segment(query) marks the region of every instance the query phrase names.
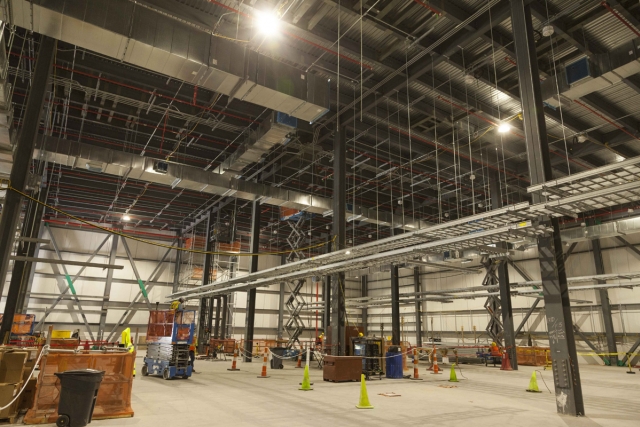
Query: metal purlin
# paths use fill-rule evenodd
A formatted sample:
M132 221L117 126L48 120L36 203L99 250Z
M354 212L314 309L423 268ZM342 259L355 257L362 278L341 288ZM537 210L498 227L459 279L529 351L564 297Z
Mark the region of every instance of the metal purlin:
M286 347L291 349L296 342L300 345L299 337L304 331L306 326L300 314L303 309L306 305L304 298L299 294L307 279L297 279L290 282L288 282L291 290L288 299L284 302L289 314L289 318L284 327L289 337ZM305 258L305 254L296 250L304 244L305 234L302 228L306 218L303 211L297 219L291 219L287 221L291 229L290 233L286 239L292 251L286 258L287 263L294 262Z

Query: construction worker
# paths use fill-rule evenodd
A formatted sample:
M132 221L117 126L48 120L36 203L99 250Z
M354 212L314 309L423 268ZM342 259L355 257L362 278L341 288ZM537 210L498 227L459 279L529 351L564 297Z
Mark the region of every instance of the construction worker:
M127 328L122 332L121 337L121 346L122 346L130 353L134 353L135 349L131 339L131 333L130 328ZM136 374L135 363L135 358L134 356L133 371L133 377L135 378Z
M194 365L195 357L195 353L197 346L197 336L194 335L191 345L189 347L189 353L190 363L192 367L192 372L196 372L195 369Z
M172 302L170 308L171 310L176 311L183 311L184 309L184 302L185 302L184 298L180 298L177 300Z

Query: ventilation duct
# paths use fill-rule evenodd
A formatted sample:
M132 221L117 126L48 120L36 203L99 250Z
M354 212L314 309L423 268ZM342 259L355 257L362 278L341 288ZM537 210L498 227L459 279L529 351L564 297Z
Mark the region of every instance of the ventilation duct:
M2 19L16 25L109 57L166 75L179 80L290 115L312 123L329 111L329 83L323 78L300 70L253 51L238 43L218 37L213 37L206 32L188 24L188 18L156 11L128 0L10 0L9 16L4 16L6 8L1 8Z
M87 164L102 165L102 173L124 178L128 178L225 197L231 196L250 201L260 198L262 203L272 205L291 208L317 214L321 214L330 210L332 203L330 199L235 178L228 174L222 175L205 171L201 168L165 162L131 153L113 150L84 143L44 135L36 144L34 159L40 159L74 168L86 168ZM406 220L403 225L401 216L356 206L351 210L362 216L360 221L413 231L427 226L427 222ZM158 173L158 163L162 163L162 173ZM348 216L354 212L347 212Z
M240 172L247 166L260 160L263 154L267 153L275 146L281 143L286 143L291 133L294 132L297 125L297 120L283 113L277 112L272 112L271 116L268 120L264 120L256 131L252 131L251 134L243 144L218 167L213 171L219 174L228 174L232 176L241 176Z
M610 52L596 55L591 59L585 57L567 64L558 70L558 78L548 78L542 82L541 87L543 98L549 104L555 107L559 106L563 99L574 100L604 89L640 72L640 39L637 38L618 47Z

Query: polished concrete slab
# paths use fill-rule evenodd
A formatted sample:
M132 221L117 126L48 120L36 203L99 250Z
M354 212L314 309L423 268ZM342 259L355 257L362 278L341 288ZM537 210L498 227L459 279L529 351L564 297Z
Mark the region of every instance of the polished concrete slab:
M424 381L396 380L369 381L367 387L373 410L355 409L359 395L359 383L330 383L322 381L322 372L313 365L310 372L314 390L305 392L297 390L303 374L303 369L295 369L293 362L286 362L284 370L269 370L270 379L257 379L262 363L239 363L239 372L227 371L232 362L196 361L197 373L187 380L164 380L158 377L136 377L134 384L132 405L136 416L130 419L92 421L92 427L185 425L191 427L218 425L276 427L287 425L308 426L423 426L428 425L449 426L487 425L529 427L582 426L623 427L640 426L640 374L627 375L624 368L581 365L587 417L576 418L556 414L554 395L548 392L543 381L553 390L551 371L543 371L538 380L542 394L526 393L532 371L541 368L523 367L518 371L507 372L491 367L462 365L462 373L458 372L459 383L448 383L448 370L442 375L431 375L422 366L420 372ZM383 397L378 394L396 392L401 397Z

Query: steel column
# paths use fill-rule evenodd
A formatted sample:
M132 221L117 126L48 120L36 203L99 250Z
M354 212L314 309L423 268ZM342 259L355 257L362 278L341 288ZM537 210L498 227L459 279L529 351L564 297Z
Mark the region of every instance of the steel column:
M504 257L501 259L493 259L493 262L498 264L497 267L502 323L504 345L511 362L511 365L514 370L518 369L514 328L513 316L508 267L508 259ZM492 209L498 209L503 207L502 193L500 190L500 176L493 171L489 176ZM501 243L502 248L506 249L506 243Z
M256 288L252 288L247 291L247 298L245 320L245 362L251 362L252 360L255 316ZM256 254L259 252L260 231L260 219L261 213L259 200L253 200L252 205L251 232L250 249L251 253ZM258 255L251 256L250 273L254 273L258 271Z
M327 332L331 322L331 275L324 276L323 291L324 310L323 315L323 329L326 337ZM327 238L327 244L326 253L330 253L332 249L332 237L330 234Z
M368 335L368 330L367 326L368 318L368 310L365 306L361 309L362 329L361 331L365 337ZM368 276L364 274L361 278L361 297L368 297Z
M32 276L34 269L35 263L30 261L15 261L10 281L19 280L20 284L11 286L19 286L20 289L16 306L16 313L24 313L27 307L25 303L27 292L31 289L32 281L29 280ZM38 203L33 202L27 210L27 214L23 223L22 232L22 237L29 239L36 239L40 236L42 228L42 218L44 211L44 206ZM22 256L28 258L37 258L36 254L39 249L40 242L36 241L21 240L17 255ZM42 182L37 190L37 197L40 202L45 202L48 194L47 175L44 171L45 163L41 161L38 167L38 174L42 176ZM32 196L36 196L36 190Z
M609 360L612 366L616 366L618 363L617 346L615 338L615 332L613 323L611 307L607 288L598 290L602 310L602 314L606 337L608 353L612 353L603 360ZM601 275L605 274L604 265L601 250L600 240L595 238L592 242L593 256L596 269L596 274ZM606 283L606 281L599 280L598 283Z
M577 415L584 415L584 405L571 314L570 305L558 219L540 218L541 225L554 228L551 236L539 236L538 241L539 259L553 369L557 411L564 414ZM526 0L511 0L511 17L521 98L524 130L530 180L532 185L540 184L552 179L552 174L543 102L541 94L538 65L530 6L526 5ZM543 202L541 194L533 194L533 203Z
M215 298L211 298L211 304L213 307L213 303L214 299L216 303L215 312L215 324L213 330L213 336L215 339L219 339L220 337L221 304L221 298L219 297L213 297ZM211 326L211 322L209 322L209 326Z
M335 239L333 247L335 251L346 250L346 127L338 127L335 132L334 138L333 183L333 235ZM344 273L333 274L331 281L331 355L345 355L346 344L345 339L345 297L344 293L345 277Z
M173 282L173 288L172 292L174 293L178 291L179 286L180 274L182 258L182 251L177 249L176 253ZM177 244L180 248L182 245L182 234L179 230L176 236L177 240Z
M208 341L208 337L211 333L211 329L207 329L212 312L213 307L212 306L213 301L209 298L200 298L199 318L197 335L198 339L198 351L203 354L204 350L204 344ZM206 223L205 242L205 252L212 252L213 248L213 244L211 236L211 230L216 220L214 216L213 210L211 210L208 215ZM212 255L208 253L204 255L204 260L202 281L202 285L207 285L211 283L212 261Z
M399 275L398 266L394 264L391 267L390 279L391 285L391 299L392 335L392 345L400 345L401 338L400 323L400 311L399 292L400 294L399 285Z
M279 292L278 316L277 331L277 339L282 341L284 330L284 316L285 294L285 282L281 282ZM288 256L284 253L281 257L281 265L285 265Z
M99 326L97 337L99 341L103 340L106 324L107 314L111 292L114 270L108 268L103 295L102 307L100 315ZM118 239L119 241L118 235L113 235L111 238L111 244L109 260L109 264L114 264L116 260L117 255Z
M421 301L415 301L415 331L416 344L419 348L422 343L422 318ZM420 267L414 267L413 271L414 283L414 292L418 293L423 291L421 290L420 273Z
M23 125L19 132L13 158L13 164L10 176L11 187L24 192L38 132L41 114L44 106L56 45L56 41L50 37L42 36L38 55L22 121ZM19 224L22 207L22 196L15 192L7 190L0 220L0 296L2 293L9 266L9 258L13 249L16 230ZM10 286L5 302L4 321L0 327L0 341L10 334L20 292L20 282L16 282L14 286Z
M228 295L223 295L221 298L221 329L220 338L225 340L228 336L227 326L228 310Z

